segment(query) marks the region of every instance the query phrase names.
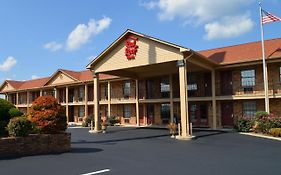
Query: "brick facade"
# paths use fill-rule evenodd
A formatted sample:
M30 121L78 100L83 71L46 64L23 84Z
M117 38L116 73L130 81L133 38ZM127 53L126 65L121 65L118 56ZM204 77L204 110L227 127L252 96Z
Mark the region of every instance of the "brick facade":
M69 152L71 148L71 135L68 133L65 133L61 134L42 134L30 135L26 137L16 137L0 138L0 157L15 156L19 156L36 155L40 154L59 153Z

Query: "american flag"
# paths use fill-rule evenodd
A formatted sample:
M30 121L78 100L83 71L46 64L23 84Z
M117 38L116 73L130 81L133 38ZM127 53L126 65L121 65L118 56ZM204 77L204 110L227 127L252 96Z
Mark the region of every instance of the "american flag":
M263 10L262 11L262 24L266 24L272 22L281 21L281 18L277 16L271 14Z

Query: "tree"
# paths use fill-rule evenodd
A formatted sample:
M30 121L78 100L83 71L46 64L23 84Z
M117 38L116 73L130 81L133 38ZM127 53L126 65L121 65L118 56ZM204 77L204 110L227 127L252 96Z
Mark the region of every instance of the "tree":
M34 123L39 132L40 133L49 134L53 134L60 133L66 130L67 126L66 119L65 111L64 107L61 106L54 97L50 96L42 96L38 98L31 105L29 119Z

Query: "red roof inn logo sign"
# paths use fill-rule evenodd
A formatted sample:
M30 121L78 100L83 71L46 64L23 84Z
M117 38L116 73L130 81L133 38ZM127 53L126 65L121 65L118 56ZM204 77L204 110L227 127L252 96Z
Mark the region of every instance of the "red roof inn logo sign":
M130 60L135 59L136 53L137 53L138 45L136 43L138 39L138 38L131 36L129 36L126 41L125 55L129 61Z

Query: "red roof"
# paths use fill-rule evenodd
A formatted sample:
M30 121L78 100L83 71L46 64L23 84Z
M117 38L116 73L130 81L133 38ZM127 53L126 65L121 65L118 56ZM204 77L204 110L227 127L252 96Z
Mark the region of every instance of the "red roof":
M225 47L206 50L198 51L199 53L208 58L215 61L219 64L229 64L252 61L261 60L261 41L257 42L254 42L243 44ZM55 75L48 77L25 81L19 81L7 80L6 82L18 90L30 89L35 88L42 87ZM266 56L268 59L281 57L281 37L276 39L266 40L265 43ZM60 71L72 77L78 81L84 82L93 80L92 73L90 70L78 71L60 69L56 72ZM100 79L103 80L107 79L118 78L118 77L105 74L100 74Z
M229 64L243 62L247 62L252 61L261 60L262 56L261 46L261 42L259 40L258 42L254 42L237 45L225 47L206 50L198 51L201 54L210 59L215 61L220 64ZM265 42L266 58L271 59L269 58L274 58L281 57L281 38L277 38L277 39L266 40Z
M17 90L22 90L35 88L39 88L44 86L54 75L53 76L30 80L25 81L21 81L7 80L6 82L10 84L12 86ZM73 71L69 70L59 69L57 72L61 71L62 72L67 74L72 77L78 81L84 82L93 80L92 72L90 70L80 71ZM107 79L118 78L118 77L105 74L100 74L100 79L103 80Z

